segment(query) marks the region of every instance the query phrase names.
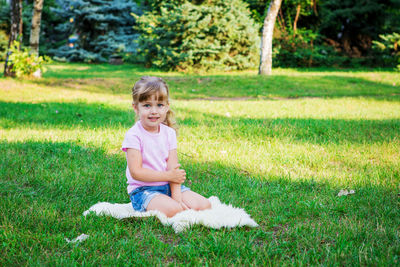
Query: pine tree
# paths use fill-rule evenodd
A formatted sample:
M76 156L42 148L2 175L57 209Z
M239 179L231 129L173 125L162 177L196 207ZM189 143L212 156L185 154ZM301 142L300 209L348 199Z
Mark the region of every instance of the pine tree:
M67 42L62 46L55 50L50 51L58 58L63 58L69 61L104 62L108 60L110 56L125 53L134 53L138 47L133 41L137 39L137 35L133 28L136 20L131 16L131 12L140 13L136 3L124 0L71 0L62 2L63 7L52 10L67 22L57 26L56 30L60 33L64 33L65 40L72 35L77 37L77 41L70 47Z

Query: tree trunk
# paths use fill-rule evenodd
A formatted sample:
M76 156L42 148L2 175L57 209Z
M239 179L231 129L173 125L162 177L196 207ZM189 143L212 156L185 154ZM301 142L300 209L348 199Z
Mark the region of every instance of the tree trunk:
M11 4L11 10L10 8L11 16L11 23L10 36L8 46L8 50L9 50L13 42L17 40L21 43L22 41L22 0L12 0L10 4ZM15 75L12 71L12 64L9 64L8 60L9 58L10 52L8 51L7 53L4 70L4 75L5 77L9 76L13 76Z
M298 4L297 7L295 19L293 24L293 28L294 34L297 30L297 24L299 17L301 9L301 4Z
M37 58L39 55L39 49L40 29L41 19L43 4L44 0L34 0L34 4L32 18L30 37L30 43L31 53L35 55ZM41 72L39 68L33 75L34 75L34 77L40 78L41 76Z
M40 29L41 19L43 4L44 0L34 0L34 6L33 10L31 27L30 38L30 44L31 52L37 56L39 56L39 45Z
M259 71L259 75L271 75L272 71L272 43L274 27L277 15L281 5L282 0L272 0L269 6L267 15L264 21L261 41L260 62Z
M285 22L284 17L282 11L282 9L280 9L277 16L278 24L280 26L280 30L286 32Z
M317 4L316 1L318 0L312 0L311 4L315 14L316 15L318 16L317 8Z

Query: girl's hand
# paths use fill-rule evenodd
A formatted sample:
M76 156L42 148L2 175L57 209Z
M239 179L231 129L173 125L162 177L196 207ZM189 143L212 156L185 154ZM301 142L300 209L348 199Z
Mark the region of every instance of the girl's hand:
M189 210L189 209L185 203L181 202L178 203L181 205L181 206L183 210Z
M168 171L170 174L170 180L168 181L175 183L182 184L186 179L186 174L185 170L178 168L182 165L178 164L172 170Z

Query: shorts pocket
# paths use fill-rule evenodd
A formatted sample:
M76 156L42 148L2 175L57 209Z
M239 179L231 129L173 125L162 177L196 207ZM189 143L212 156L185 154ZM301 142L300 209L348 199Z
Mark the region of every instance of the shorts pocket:
M140 211L140 212L144 211L143 202L143 191L135 193L134 193L130 195L130 199L134 210L136 211Z

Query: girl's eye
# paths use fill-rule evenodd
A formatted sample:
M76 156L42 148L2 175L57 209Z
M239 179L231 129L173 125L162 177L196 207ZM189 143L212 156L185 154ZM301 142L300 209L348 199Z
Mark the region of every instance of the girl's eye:
M147 104L142 105L147 108L150 107L150 106L151 105Z
M158 107L164 107L164 104L158 104Z

